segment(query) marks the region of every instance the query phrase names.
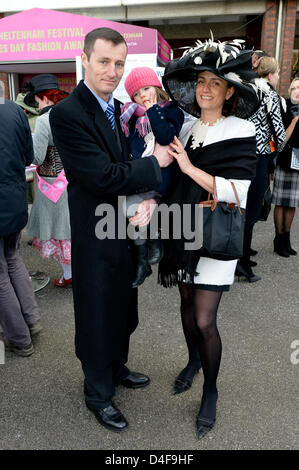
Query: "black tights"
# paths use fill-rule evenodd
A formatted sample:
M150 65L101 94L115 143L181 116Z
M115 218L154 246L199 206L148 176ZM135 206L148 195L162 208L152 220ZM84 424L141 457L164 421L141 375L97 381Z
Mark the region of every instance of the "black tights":
M220 336L217 327L217 312L220 300L222 295L222 291L211 291L194 288L186 284L180 283L179 288L181 299L181 316L183 329L188 349L189 357L189 361L187 367L198 362L199 356L200 358L204 376L203 397L201 408L201 415L210 416L216 412L216 399L217 392L216 383L221 359L222 345ZM209 410L205 410L205 405L209 400L205 399L209 395L215 396L215 411Z

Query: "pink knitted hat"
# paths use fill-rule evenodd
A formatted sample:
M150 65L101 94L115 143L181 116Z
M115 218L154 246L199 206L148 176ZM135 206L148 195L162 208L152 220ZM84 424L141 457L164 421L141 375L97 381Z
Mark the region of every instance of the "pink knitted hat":
M154 70L148 67L136 67L130 72L125 81L125 88L127 92L131 99L133 99L133 94L141 88L148 86L155 86L161 88L163 88Z

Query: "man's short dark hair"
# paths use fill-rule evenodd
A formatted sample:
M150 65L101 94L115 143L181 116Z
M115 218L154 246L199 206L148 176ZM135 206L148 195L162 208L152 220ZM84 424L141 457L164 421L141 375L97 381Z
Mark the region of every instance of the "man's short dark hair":
M123 43L127 46L126 42L122 35L118 32L110 28L103 27L101 28L97 28L89 32L85 37L84 44L84 48L83 50L89 61L89 59L94 47L94 45L97 39L101 39L112 42L115 46Z

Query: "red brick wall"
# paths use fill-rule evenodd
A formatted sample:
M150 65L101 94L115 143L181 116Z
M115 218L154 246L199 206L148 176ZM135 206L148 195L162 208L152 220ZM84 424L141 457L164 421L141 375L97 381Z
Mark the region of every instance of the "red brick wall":
M278 6L280 1L273 1L267 0L266 5L266 12L263 17L262 27L261 42L261 49L268 53L269 55L274 56L275 54L276 23Z
M296 19L297 0L286 0L283 4L283 9L282 22L283 20L281 43L282 43L281 60L280 66L281 66L279 93L284 96L287 94L291 78L292 61L295 37ZM270 9L264 14L262 28L261 49L266 51L269 55L273 56L275 55L277 20L279 4L279 1L266 0L266 9Z
M287 95L291 79L292 63L294 44L295 39L296 19L297 0L287 0L286 5L283 38L283 42L280 79L280 94Z

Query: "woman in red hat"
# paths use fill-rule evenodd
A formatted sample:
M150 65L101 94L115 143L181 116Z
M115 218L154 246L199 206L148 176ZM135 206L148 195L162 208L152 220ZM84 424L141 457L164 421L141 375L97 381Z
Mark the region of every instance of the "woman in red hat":
M53 141L49 120L51 109L69 94L59 89L57 77L48 73L34 76L29 84L29 92L25 97L24 102L29 105L36 101L40 110L40 114L36 121L35 131L33 135L34 151L34 164L38 165L37 172L38 181L36 195L30 214L27 230L29 234L33 239L32 246L39 251L43 258L53 257L62 265L63 277L54 280L54 285L58 287L72 286L71 259L71 240L68 203L66 188L67 184L61 160Z

